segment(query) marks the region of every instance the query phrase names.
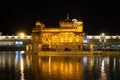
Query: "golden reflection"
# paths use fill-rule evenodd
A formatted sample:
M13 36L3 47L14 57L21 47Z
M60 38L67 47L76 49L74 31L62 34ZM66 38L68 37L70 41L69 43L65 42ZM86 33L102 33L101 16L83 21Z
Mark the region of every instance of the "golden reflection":
M25 80L24 77L24 64L23 57L21 57L20 62L20 66L21 76L21 80Z
M93 63L93 57L90 57L89 59L90 63L89 61L90 70L92 71Z
M60 71L63 71L64 69L64 65L62 61L60 65L61 66L60 69Z
M49 74L51 74L51 57L49 57Z
M83 77L84 73L84 69L82 68L84 68L82 63L82 59L81 61L77 61L79 60L79 58L65 57L60 57L56 56L58 57L54 56L51 56L47 57L39 57L38 61L38 65L37 65L33 63L34 67L35 66L38 66L41 71L42 72L44 72L41 74L45 75L47 74L51 76L52 75L56 75L57 78L58 76L62 79L64 78L68 78L72 77L70 78L80 79L82 80L84 76ZM36 68L32 68L34 69L33 71L39 71L36 69L38 69L37 67ZM33 73L35 73L37 74L38 72L37 73L35 72Z
M30 63L30 56L26 55L26 62L27 66L28 66L32 65Z

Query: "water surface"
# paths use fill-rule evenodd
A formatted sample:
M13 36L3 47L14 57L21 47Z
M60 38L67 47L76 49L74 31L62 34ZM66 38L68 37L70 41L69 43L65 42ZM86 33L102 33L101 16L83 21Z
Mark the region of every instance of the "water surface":
M27 55L25 52L21 51L17 51L13 52L0 52L0 79L3 80L120 80L120 56L102 56L84 55L79 55L53 56L38 56L37 54L33 55Z

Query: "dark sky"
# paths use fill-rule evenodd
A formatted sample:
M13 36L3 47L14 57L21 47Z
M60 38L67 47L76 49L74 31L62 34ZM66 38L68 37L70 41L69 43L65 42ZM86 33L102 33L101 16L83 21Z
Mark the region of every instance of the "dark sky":
M46 27L50 27L59 26L59 21L63 20L66 18L67 12L72 20L74 18L83 20L84 24L84 32L87 34L94 34L98 35L102 32L104 32L107 34L120 34L120 5L118 1L116 0L106 1L108 0L98 0L94 1L90 0L53 0L48 0L30 1L26 2L28 1L17 0L16 2L12 2L11 0L9 1L5 1L0 3L0 25L1 23L0 32L1 32L5 35L13 35L18 33L16 32L25 31L27 35L28 34L31 34L32 28L34 27L36 19L37 20L39 20L44 23Z

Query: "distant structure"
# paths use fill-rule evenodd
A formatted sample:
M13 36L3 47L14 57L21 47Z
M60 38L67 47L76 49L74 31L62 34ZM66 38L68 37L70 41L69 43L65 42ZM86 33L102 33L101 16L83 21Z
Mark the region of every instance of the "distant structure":
M59 22L59 27L57 28L46 28L44 24L39 21L36 21L35 26L32 30L32 40L31 44L27 46L27 49L31 49L33 51L50 51L48 50L57 51L63 51L78 50L82 50L82 45L85 32L84 34L83 29L83 21L79 21L76 19L70 19L68 14L65 20L64 18L64 20Z
M0 32L0 37L2 34L2 32Z
M25 35L17 35L7 36L9 35L6 36L1 34L0 37L0 51L17 51L26 50L26 45L30 44L31 42L31 36ZM2 33L2 32L1 31L1 33Z

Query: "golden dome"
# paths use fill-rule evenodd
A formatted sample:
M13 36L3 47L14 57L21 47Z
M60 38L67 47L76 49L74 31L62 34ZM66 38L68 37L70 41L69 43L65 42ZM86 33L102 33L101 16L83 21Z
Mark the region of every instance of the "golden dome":
M69 17L69 15L67 15L67 18L62 21L61 21L59 25L61 26L59 27L69 28L67 27L71 28L74 27L74 23Z
M37 25L35 26L40 26L41 24L41 23L38 19L35 24Z

